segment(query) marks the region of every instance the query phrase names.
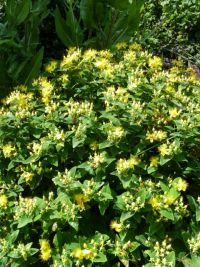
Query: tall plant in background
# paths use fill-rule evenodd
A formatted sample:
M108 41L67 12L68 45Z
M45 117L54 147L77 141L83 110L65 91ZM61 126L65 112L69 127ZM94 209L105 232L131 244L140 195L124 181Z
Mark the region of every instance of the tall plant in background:
M180 56L185 60L190 61L194 64L200 64L200 0L156 0L154 1L150 0L146 0L145 2L139 29L138 34L138 38L142 45L150 50L155 52L164 54L164 56L175 57Z
M0 83L1 95L6 91L8 91L8 88L17 83L29 84L38 72L40 68L43 56L43 48L37 49L39 41L39 26L43 20L48 14L48 10L47 6L50 0L38 0L34 1L28 0L6 0L4 7L4 16L0 24Z
M129 40L138 27L140 14L144 1L142 0L126 0L122 1L112 0L64 0L64 8L61 9L57 6L55 13L55 24L57 33L62 42L68 47L73 46L78 46L93 47L101 49L102 48L108 48L117 43Z

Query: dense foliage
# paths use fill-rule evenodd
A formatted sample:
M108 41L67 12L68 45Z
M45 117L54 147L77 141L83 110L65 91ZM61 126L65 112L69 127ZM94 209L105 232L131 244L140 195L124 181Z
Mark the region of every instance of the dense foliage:
M133 44L128 47L124 44L118 44L112 52L107 50L98 51L90 49L85 51L70 49L61 62L51 61L46 66L44 75L36 80L30 87L20 86L6 98L0 112L0 218L1 222L0 235L0 266L22 267L41 266L63 267L68 266L101 266L108 267L131 266L164 267L183 266L192 267L199 266L200 236L199 228L200 214L199 180L200 174L199 158L200 124L200 82L192 68L185 69L181 61L173 61L172 68L163 70L162 59L147 53L137 44Z
M38 74L41 68L44 53L45 56L44 61L51 56L55 57L60 55L59 50L63 52L63 47L68 48L73 46L80 47L108 48L119 42L128 41L139 25L139 16L144 0L138 0L130 1L126 0L122 1L110 0L59 0L55 1L47 0L0 0L0 93L0 97L5 92L6 94L11 87L21 83L28 85Z
M141 21L141 28L139 32L139 38L142 44L146 46L146 48L158 53L163 53L169 57L176 57L180 56L184 59L188 61L188 60L200 65L200 44L199 46L200 38L200 0L158 0L154 1L150 0L146 0Z

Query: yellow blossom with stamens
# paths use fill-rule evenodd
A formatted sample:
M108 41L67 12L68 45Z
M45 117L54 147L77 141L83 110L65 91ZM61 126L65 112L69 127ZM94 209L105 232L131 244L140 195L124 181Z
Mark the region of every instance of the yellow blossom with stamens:
M162 156L169 155L169 151L170 152L168 147L167 144L163 144L159 146L158 149L158 150Z
M137 166L141 161L141 159L137 156L131 156L129 160L128 161L130 168L134 168L134 166Z
M2 149L3 153L5 158L9 158L14 155L15 147L11 144L7 144L3 146Z
M51 255L52 251L48 240L44 239L40 239L42 240L39 240L40 248L40 256L41 260L45 262L49 260L51 257Z
M157 167L159 164L159 160L160 160L158 156L152 156L150 159L150 167Z
M178 190L179 191L186 191L186 190L188 186L188 184L184 179L180 178L179 178L175 185L175 186Z
M51 73L55 70L57 66L57 62L54 60L52 61L50 61L45 67L45 71Z
M81 209L84 209L85 205L85 203L89 200L88 197L83 194L76 194L74 197L74 199L77 205L79 205Z
M169 111L170 118L172 119L177 117L180 113L180 111L177 111L179 110L175 107L176 108L171 108Z
M168 193L167 194L163 196L164 203L168 205L172 205L176 199L177 198L172 195L173 194Z
M160 205L159 199L158 196L155 196L151 197L148 203L155 209L158 209Z
M114 230L119 233L120 232L123 230L123 225L122 224L117 222L116 220L112 220L110 224L110 228L113 230Z
M6 195L0 195L0 207L4 209L6 209L8 205L8 200Z
M150 58L148 63L150 68L153 69L158 69L162 67L162 59L159 57L155 56L152 58Z

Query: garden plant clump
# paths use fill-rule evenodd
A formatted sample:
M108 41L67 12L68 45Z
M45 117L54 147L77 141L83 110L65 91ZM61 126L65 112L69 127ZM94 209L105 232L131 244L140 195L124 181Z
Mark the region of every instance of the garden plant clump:
M0 218L1 222L0 235L0 266L23 267L34 266L69 267L77 266L98 267L141 266L152 267L199 266L200 238L199 224L200 218L200 196L198 190L200 183L199 149L200 135L200 81L192 68L185 68L183 62L174 60L170 69L163 69L162 59L146 52L137 44L118 44L111 50L98 51L91 49L84 51L71 48L61 61L52 61L48 63L42 76L33 82L30 87L20 86L5 99L0 110Z

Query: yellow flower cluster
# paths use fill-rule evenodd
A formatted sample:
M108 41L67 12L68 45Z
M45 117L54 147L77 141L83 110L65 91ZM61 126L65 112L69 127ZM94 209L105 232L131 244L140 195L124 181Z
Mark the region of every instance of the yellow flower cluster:
M11 144L7 144L3 146L2 149L3 153L5 158L9 158L15 155L15 146Z
M4 194L2 195L0 195L0 208L5 209L7 208L8 204L8 199L6 195Z
M150 141L151 143L155 141L160 141L167 138L167 132L161 130L157 130L153 129L152 132L150 132L148 131L146 135L146 139Z
M110 228L118 233L122 231L123 229L123 225L117 221L116 220L112 220L110 224Z
M40 256L41 260L45 262L49 260L51 257L52 250L50 246L49 241L45 239L41 239L39 240L40 248Z
M81 194L76 194L74 195L74 199L77 205L82 209L86 208L85 207L85 203L89 200L87 196L83 194L79 193Z
M174 263L170 261L168 261L167 257L172 250L171 239L172 238L167 237L161 242L159 242L157 241L154 246L155 256L150 258L150 262L156 267L173 267L174 265Z
M155 56L152 58L150 58L148 64L149 62L149 67L152 69L156 70L161 68L162 66L162 59L159 57Z
M92 167L96 169L97 168L103 163L105 162L105 153L101 152L103 153L99 153L95 152L93 156L91 155L89 158L89 163Z
M95 258L96 254L96 253L93 252L93 250L88 248L86 244L84 244L83 247L83 249L79 248L74 249L73 253L72 251L72 256L79 261L82 261L84 259L91 260L91 261Z
M197 233L196 236L192 237L192 238L187 240L189 247L192 253L197 253L200 249L200 233Z
M107 133L108 135L107 139L109 140L107 141L114 142L121 140L121 138L125 136L125 132L123 128L120 126L113 126L111 124Z
M133 168L138 165L141 161L142 160L138 157L133 155L128 159L122 159L122 158L117 161L116 165L116 169L118 174L121 175L131 169L135 169Z

